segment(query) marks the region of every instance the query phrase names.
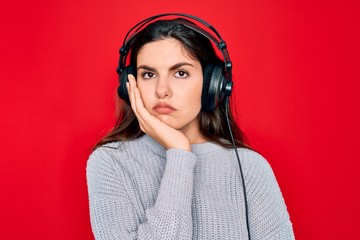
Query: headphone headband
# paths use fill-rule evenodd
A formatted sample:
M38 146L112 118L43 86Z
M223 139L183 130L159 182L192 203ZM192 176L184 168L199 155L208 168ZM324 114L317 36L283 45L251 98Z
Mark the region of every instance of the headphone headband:
M119 66L117 70L118 74L121 72L126 65L127 54L132 42L145 26L151 22L160 18L170 16L174 16L183 17L194 20L199 23L211 30L215 35L211 34L207 31L193 23L189 22L181 21L181 24L204 36L215 44L222 54L224 61L224 69L229 73L229 77L231 80L231 73L232 65L225 41L222 38L218 31L210 24L202 19L192 15L181 13L163 13L165 14L160 14L149 17L139 22L130 29L125 36L122 47L120 48L119 53L120 53Z

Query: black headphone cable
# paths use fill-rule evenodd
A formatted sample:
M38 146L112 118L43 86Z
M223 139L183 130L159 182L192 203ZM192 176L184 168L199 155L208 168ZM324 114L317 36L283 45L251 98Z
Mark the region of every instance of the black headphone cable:
M229 99L230 98L226 97L225 101L226 107L225 105L226 111L226 118L228 127L232 142L236 155L239 167L241 180L243 188L244 201L245 205L245 210L246 224L248 235L248 239L251 240L249 223L248 210L247 195L246 193L245 182L242 167L237 149L231 128L229 119L228 114L229 103Z

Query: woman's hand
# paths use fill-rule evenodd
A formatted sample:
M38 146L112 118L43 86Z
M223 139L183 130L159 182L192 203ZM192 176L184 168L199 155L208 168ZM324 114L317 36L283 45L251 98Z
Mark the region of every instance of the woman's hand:
M127 85L131 107L135 114L139 122L140 128L141 130L153 138L166 148L166 149L175 148L183 149L187 151L191 151L190 143L186 136L181 132L169 126L151 114L149 112L144 106L139 89L137 88L136 81L133 75L128 75L129 82Z

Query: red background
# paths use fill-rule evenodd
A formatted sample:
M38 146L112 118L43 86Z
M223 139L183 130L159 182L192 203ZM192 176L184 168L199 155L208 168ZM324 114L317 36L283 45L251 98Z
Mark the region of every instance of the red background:
M235 97L238 110L238 120L250 139L253 147L260 151L272 165L286 201L297 239L359 239L359 155L358 151L359 125L359 18L359 4L355 1L294 1L282 0L244 1L231 0L217 1L174 1L170 0L136 1L103 0L83 1L58 0L25 1L1 2L0 11L0 90L0 123L1 129L0 150L0 215L0 239L93 239L89 221L85 166L92 146L114 123L117 53L127 30L137 22L150 15L173 11L194 14L212 23L227 42L234 65Z

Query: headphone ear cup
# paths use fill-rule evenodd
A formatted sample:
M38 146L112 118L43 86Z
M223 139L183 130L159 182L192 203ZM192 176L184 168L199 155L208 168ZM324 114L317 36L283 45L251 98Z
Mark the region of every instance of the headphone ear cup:
M221 65L219 64L216 65L210 64L206 66L204 73L203 87L202 98L202 110L207 111L213 111L217 106L219 102L221 102L223 96L222 89L224 85L224 81L225 77L223 73L223 69Z
M213 101L214 96L213 95L213 91L210 91L209 89L210 87L211 77L214 66L213 64L208 64L205 68L203 75L203 85L201 101L202 101L202 110L207 111L211 111L213 110L211 106Z
M122 99L127 103L130 104L129 95L127 90L126 83L129 82L128 78L128 74L132 74L136 79L136 74L135 67L131 65L126 67L125 67L118 76L119 80L119 85L117 90L118 94L118 96Z

